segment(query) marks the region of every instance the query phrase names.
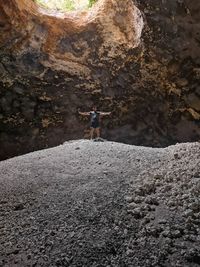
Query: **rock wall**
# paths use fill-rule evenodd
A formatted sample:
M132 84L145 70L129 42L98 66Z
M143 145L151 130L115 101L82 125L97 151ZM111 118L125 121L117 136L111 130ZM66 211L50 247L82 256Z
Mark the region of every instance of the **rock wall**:
M132 144L152 146L164 146L178 142L195 141L200 139L200 15L200 3L194 0L142 0L138 1L124 0L99 0L91 10L79 13L75 12L67 14L43 10L29 0L2 0L0 6L0 159L59 144L67 140L79 138L88 134L88 119L78 116L77 109L85 111L89 109L94 102L101 110L112 111L112 116L108 119L103 120L103 136L111 140L120 141Z

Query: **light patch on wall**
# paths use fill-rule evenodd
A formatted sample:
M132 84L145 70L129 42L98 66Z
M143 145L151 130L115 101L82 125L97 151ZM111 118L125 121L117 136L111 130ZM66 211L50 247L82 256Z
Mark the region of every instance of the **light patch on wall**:
M52 9L52 10L67 11L80 10L84 10L89 8L98 0L34 0L35 2L39 4L45 8Z

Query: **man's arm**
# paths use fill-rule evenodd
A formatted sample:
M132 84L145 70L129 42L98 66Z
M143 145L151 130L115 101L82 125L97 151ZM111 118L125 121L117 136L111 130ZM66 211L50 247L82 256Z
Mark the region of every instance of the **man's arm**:
M79 114L83 116L89 116L90 114L90 112L82 112L78 111Z
M99 112L101 116L106 116L111 115L111 112Z

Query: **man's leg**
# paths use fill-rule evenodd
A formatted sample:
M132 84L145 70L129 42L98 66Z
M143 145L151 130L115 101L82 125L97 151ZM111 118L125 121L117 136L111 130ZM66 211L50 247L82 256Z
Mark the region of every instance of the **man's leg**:
M94 128L91 127L90 130L90 139L93 139L94 133Z
M96 128L96 132L97 138L100 138L100 128L98 128L100 127Z

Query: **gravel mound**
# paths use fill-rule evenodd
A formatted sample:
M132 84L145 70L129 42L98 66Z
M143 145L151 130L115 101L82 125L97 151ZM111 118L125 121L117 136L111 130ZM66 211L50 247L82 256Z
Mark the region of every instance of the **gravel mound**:
M111 142L95 142L82 140L65 143L57 147L32 153L0 162L0 266L56 266L123 267L178 266L182 267L189 266L200 266L200 143L190 143L180 144L163 149L140 147Z

